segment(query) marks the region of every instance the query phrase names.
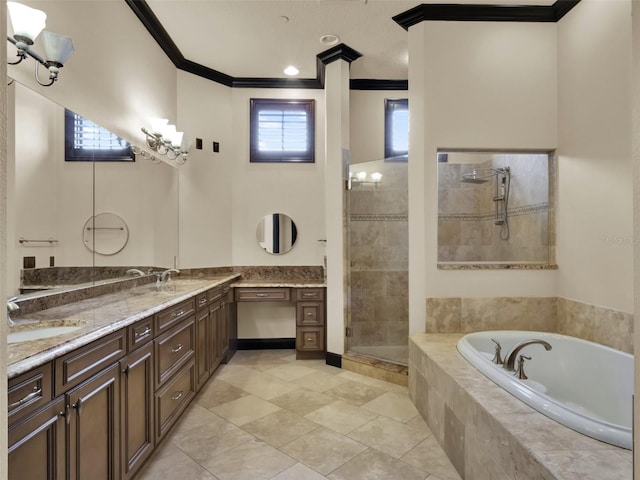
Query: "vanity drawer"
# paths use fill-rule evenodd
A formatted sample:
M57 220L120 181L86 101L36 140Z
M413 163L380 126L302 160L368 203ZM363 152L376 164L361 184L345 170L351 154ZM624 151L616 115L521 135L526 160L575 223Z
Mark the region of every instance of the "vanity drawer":
M192 317L168 332L154 340L154 345L156 364L155 386L157 388L194 356L196 341L195 317Z
M289 301L291 297L291 288L235 288L235 301Z
M320 326L324 325L324 303L320 302L296 302L296 313L297 325L303 326L306 325L315 325Z
M154 322L152 316L131 325L127 328L128 343L129 351L131 352L139 346L144 344L153 339L154 335L153 330Z
M297 327L296 346L296 350L301 351L324 351L324 327Z
M187 300L156 314L156 334L162 333L175 325L182 320L195 312L195 298L191 298Z
M324 288L297 288L296 291L296 301L315 300L324 300Z
M165 386L156 393L156 422L157 441L160 441L187 406L195 395L196 387L195 363L193 359L184 366Z
M52 363L47 363L10 380L8 384L8 423L11 424L13 420L24 416L49 402L53 398L52 375Z
M198 294L196 297L196 308L199 310L208 306L208 296L207 292L203 292L205 293Z
M127 352L127 332L124 328L118 331L75 350L55 360L55 396L60 394L79 384L101 370L113 364L125 356Z
M217 287L212 289L207 292L208 296L208 301L209 305L214 303L222 298L222 289L221 287Z

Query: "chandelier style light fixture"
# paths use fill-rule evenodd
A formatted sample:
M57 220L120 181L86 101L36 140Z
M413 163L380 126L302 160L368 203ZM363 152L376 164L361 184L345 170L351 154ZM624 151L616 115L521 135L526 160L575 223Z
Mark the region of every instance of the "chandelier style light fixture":
M72 38L47 31L43 31L45 27L46 14L42 11L28 7L19 3L7 1L7 7L14 33L13 37L7 35L7 40L16 46L18 61L6 63L13 65L19 64L29 56L35 60L35 79L42 86L51 86L57 81L60 70L74 52ZM31 49L35 39L40 35L46 55L43 57ZM41 64L49 70L49 83L45 83L39 79L39 68Z
M150 129L144 127L140 130L146 135L146 144L149 149L161 155L167 155L168 158L182 164L186 162L190 144L186 139L183 132L179 132L174 125L168 124L168 119L158 118L150 118Z

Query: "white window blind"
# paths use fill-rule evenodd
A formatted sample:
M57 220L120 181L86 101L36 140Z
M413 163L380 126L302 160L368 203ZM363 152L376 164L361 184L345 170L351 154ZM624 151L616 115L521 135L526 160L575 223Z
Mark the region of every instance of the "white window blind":
M314 100L268 99L251 99L250 108L250 162L314 162L315 140L314 113Z

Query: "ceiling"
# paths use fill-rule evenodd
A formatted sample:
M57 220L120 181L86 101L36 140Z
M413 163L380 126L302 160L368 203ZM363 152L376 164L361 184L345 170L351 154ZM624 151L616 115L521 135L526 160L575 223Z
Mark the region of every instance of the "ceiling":
M287 78L283 71L289 64L299 68L298 78L317 78L316 55L333 47L320 42L321 36L328 34L337 35L342 43L362 54L351 66L351 79L379 79L390 80L407 79L408 32L391 18L426 2L401 0L146 0L148 6L184 58L202 66L233 77ZM555 0L496 0L489 2L478 0L456 0L456 4L531 5L551 6Z

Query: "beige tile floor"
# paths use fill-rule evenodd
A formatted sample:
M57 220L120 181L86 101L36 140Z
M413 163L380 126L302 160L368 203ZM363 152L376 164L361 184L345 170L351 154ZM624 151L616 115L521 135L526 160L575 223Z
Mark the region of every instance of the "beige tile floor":
M333 479L338 480L383 479L460 480L459 476L409 399L407 388L329 366L319 360L295 360L295 351L287 350L238 351L229 364L221 366L193 402L137 476L136 480L171 478L183 480L252 480L256 479L299 480Z

